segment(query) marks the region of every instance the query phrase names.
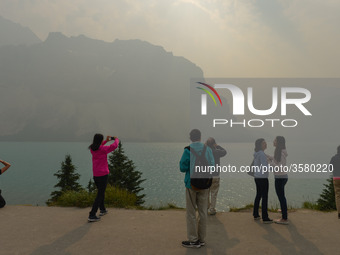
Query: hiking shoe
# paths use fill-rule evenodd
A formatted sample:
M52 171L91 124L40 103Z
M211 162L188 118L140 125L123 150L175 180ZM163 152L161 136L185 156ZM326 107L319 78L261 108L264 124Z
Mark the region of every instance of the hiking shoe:
M200 242L199 240L195 242L185 241L182 242L182 246L188 248L200 248L201 246Z
M259 216L257 216L253 218L255 219L253 220L257 221L261 219L261 217Z
M205 242L203 241L199 241L201 247L204 246L205 246Z
M108 212L108 210L104 209L106 210L101 210L99 214L99 216L103 216L107 214Z
M281 219L278 219L274 220L274 223L286 225L290 224L289 223L287 219L279 218Z
M265 219L263 219L263 223L265 224L269 224L273 223L273 220L269 218Z
M100 217L98 217L95 215L93 216L89 216L88 218L88 222L96 222L100 220Z

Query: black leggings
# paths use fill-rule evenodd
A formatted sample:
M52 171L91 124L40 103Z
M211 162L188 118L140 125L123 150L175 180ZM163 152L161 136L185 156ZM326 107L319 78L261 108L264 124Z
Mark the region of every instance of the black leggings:
M5 200L4 199L1 195L1 189L0 191L0 208L3 208L6 204Z
M262 205L261 203L262 209L262 219L268 219L268 213L267 209L268 203L268 197L269 183L268 178L255 178L256 188L256 196L254 201L253 216L255 217L259 217L259 205L261 198L262 200Z
M281 209L282 213L282 219L287 219L288 215L287 214L287 203L285 195L285 191L284 189L286 184L288 180L288 178L281 177L283 178L275 178L275 187L276 193L280 202Z
M108 180L108 175L104 175L106 176L95 177L97 176L94 177L94 181L98 191L97 194L96 198L93 204L91 212L90 211L90 216L95 216L98 210L98 206L102 212L103 211L106 210L104 203L105 196L105 192Z

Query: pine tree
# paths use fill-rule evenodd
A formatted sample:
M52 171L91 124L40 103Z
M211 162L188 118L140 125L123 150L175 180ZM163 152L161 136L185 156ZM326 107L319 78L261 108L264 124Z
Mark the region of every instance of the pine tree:
M113 186L119 187L127 190L132 193L134 193L137 197L136 205L142 205L144 202L143 198L146 196L143 194L139 195L140 190L141 191L145 189L139 186L146 179L141 179L142 173L136 170L133 161L128 158L124 153L121 142L120 142L117 149L109 156L109 169L110 171L108 179L108 183Z
M80 175L79 174L75 172L76 168L72 163L72 160L70 155L66 155L65 158L65 162L64 160L61 164L61 169L57 171L54 175L59 179L58 183L53 187L57 188L61 188L60 189L51 193L51 197L47 202L48 205L54 202L66 191L80 191L82 188L78 181L80 177Z
M323 211L336 210L335 195L333 180L332 176L328 179L327 180L328 184L324 184L325 187L320 195L320 197L317 201L318 209L322 210Z

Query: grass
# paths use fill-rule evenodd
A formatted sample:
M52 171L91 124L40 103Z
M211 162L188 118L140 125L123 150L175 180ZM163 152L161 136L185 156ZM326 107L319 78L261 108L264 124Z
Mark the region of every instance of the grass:
M108 185L106 190L105 197L105 206L109 207L144 210L181 210L185 209L180 207L173 203L170 203L156 207L152 206L145 207L143 206L136 206L136 202L137 198L136 195L122 189ZM72 207L81 207L79 208L91 207L94 201L96 196L96 192L90 193L84 189L78 192L70 191L64 192L57 200L47 205L51 206Z
M305 201L302 206L303 209L318 210L319 210L319 207L317 203L309 201Z
M303 201L302 208L305 209L314 210L324 212L332 212L337 210L331 209L326 209L322 208L322 206L316 202L314 202L309 200L304 202Z
M96 197L96 193L90 193L84 189L78 192L71 191L64 192L57 200L52 203L48 205L52 206L73 207L80 207L82 208L87 207L91 207ZM106 190L105 197L105 206L109 207L126 208L131 208L135 207L135 204L137 199L136 195L129 192L123 189L122 189L108 185Z

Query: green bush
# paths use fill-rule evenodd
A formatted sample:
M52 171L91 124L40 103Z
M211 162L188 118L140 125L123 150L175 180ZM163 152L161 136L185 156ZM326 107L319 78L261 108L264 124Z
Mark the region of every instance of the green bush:
M333 180L332 176L326 180L328 182L323 186L325 187L320 195L319 199L315 202L313 202L307 201L303 203L303 208L308 209L324 211L328 212L331 211L336 210L335 195L334 189Z
M136 204L137 198L136 194L131 193L128 191L124 189L122 189L108 185L105 196L105 201L108 207L112 207L125 208L134 207Z
M89 193L85 190L82 190L77 192L75 191L67 191L63 193L62 194L57 200L54 205L60 206L71 207L87 207L92 206L93 203L96 195L95 193Z
M320 210L320 209L317 203L312 202L308 201L305 201L302 206L302 208L307 209L316 210Z
M329 211L336 210L335 194L333 182L333 178L331 177L326 180L328 182L323 186L325 187L320 195L320 197L317 201L318 209L322 211Z
M54 202L49 205L55 206L76 207L91 207L94 201L96 196L96 192L90 193L83 189L77 192L75 191L69 191L63 192L61 196ZM105 206L110 207L126 208L133 207L135 204L137 199L136 195L122 189L108 185L105 195Z

